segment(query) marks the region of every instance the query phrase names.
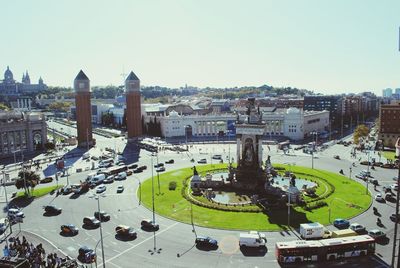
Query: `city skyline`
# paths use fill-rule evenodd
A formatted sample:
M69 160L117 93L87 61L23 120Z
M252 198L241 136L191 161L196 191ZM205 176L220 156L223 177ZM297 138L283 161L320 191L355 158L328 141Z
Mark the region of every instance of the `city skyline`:
M396 11L400 7L400 3L388 0L384 5L369 1L337 1L333 3L326 1L302 1L273 3L269 1L255 1L251 3L220 1L216 3L209 1L200 2L192 1L159 1L141 2L119 1L113 4L95 1L84 1L55 2L45 0L38 2L11 2L4 6L3 23L3 35L8 37L0 46L3 72L9 64L16 80L20 80L23 72L28 71L35 81L41 76L49 86L71 86L76 73L82 68L90 79L92 85L122 85L125 78L120 74L133 70L145 86L156 85L170 87L181 87L186 84L201 87L212 87L259 86L265 84L277 87L291 86L325 94L371 91L380 96L384 88L400 88L400 81L397 71L400 66L398 46L399 26Z

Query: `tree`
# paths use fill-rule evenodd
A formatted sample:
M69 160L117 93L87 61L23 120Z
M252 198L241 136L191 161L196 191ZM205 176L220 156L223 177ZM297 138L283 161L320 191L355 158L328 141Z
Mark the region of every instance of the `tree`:
M367 137L369 133L369 129L366 125L362 124L360 125L358 125L354 132L353 139L355 144L359 144L361 138Z
M49 105L49 109L52 110L65 112L69 111L69 110L72 105L72 103L70 102L54 102Z
M9 108L6 104L2 103L0 103L0 110L8 111L9 109Z
M44 146L46 150L54 150L55 148L55 144L51 142L46 142Z
M38 174L33 171L27 170L23 170L25 171L20 171L18 174L18 179L16 180L15 185L17 189L21 189L23 188L26 196L30 196L31 191L33 191L33 190L38 183L39 185L40 177Z

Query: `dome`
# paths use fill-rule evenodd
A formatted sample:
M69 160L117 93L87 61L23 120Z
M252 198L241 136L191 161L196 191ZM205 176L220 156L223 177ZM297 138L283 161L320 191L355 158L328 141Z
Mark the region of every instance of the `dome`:
M7 69L4 74L4 79L7 80L13 80L13 74L9 68L9 66L7 66Z
M169 114L170 117L179 117L178 111L177 113L175 110L172 110Z
M300 112L301 111L297 108L293 107L289 108L288 108L286 112L288 114L299 114Z

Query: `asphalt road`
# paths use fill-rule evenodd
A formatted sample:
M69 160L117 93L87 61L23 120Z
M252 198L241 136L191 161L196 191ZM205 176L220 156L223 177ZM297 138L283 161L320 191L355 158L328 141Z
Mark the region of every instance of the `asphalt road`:
M239 231L232 231L195 227L197 234L211 236L219 241L219 248L215 251L203 251L194 247L194 235L191 225L181 223L156 215L156 219L160 225L160 230L155 233L140 230L140 221L144 218L152 218L152 212L140 205L136 193L139 180L143 181L151 176L150 168L143 173L135 174L124 181L117 181L112 184L108 184L105 196L100 198L101 209L111 214L111 220L102 224L103 229L105 262L107 267L278 267L274 253L274 246L277 241L297 239L295 232L270 232L266 233L268 241L266 251L252 251L242 252L238 246ZM86 216L92 216L97 209L97 200L93 198L94 193L93 190L73 199L71 195L54 197L50 195L36 200L24 208L26 218L20 226L22 230L32 232L49 240L67 255L76 257L79 246L86 245L93 248L97 245L98 264L102 263L99 229L87 230L82 227L82 219ZM174 157L176 164L166 165L167 171L184 167L193 166L189 159L209 158L213 154L222 154L225 160L228 155L230 145L231 158L235 156L236 148L234 144L207 144L203 145L195 145L190 149L190 153L179 153L167 151L159 153L159 161L164 162ZM347 176L353 160L350 157L350 147L345 147L341 145L335 145L314 157L314 167L337 172L342 168ZM334 267L338 266L353 267L386 267L385 262L390 264L392 238L387 245L377 245L377 255L366 260L355 259L344 262L337 262L329 264L313 265L306 267ZM265 145L264 157L269 154L273 163L288 163L311 167L311 156L298 152L294 155L283 155L281 151L277 152L273 145L270 152ZM388 216L394 212L394 204L374 202L372 206L376 206L382 215L383 229L389 237L393 237L393 225ZM115 228L119 223L131 226L138 230L138 238L131 241L122 241L115 238ZM92 150L90 154L97 154L101 152L100 148L113 147L123 152L125 140L121 139L112 140L101 137L97 142L97 148ZM373 176L379 180L382 185L393 183L392 177L396 176L396 171L377 168L376 171L371 170ZM376 219L371 210L354 218L350 222L358 222L364 225L369 229L376 228ZM75 224L80 230L79 235L72 237L65 237L60 235L60 225L67 223ZM44 216L42 207L50 203L63 208L62 214L56 216ZM151 167L151 158L148 152L141 150L139 157L139 164ZM74 173L69 176L70 183L76 183L85 179L88 172ZM360 165L353 167L352 177L366 167ZM116 187L121 184L125 186L125 191L121 194L116 194ZM89 165L81 160L74 160L74 165ZM340 154L342 160L332 159L335 154ZM66 178L62 177L60 183L66 183ZM370 187L371 194L375 194L374 187ZM333 230L333 226L328 227Z

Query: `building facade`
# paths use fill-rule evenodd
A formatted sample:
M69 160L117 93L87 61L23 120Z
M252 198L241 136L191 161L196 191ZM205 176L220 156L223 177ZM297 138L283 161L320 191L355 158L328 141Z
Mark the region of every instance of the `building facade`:
M142 135L142 125L141 104L140 85L140 81L136 75L131 71L125 82L126 96L126 111L127 125L128 139L132 140L137 138Z
M381 105L379 115L379 130L378 139L382 141L384 146L394 148L397 140L400 138L400 102L389 104Z
M0 157L10 157L15 152L33 152L37 150L42 150L44 145L47 141L47 126L45 116L40 113L26 113L14 111L7 112L5 111L0 111Z
M47 88L47 86L44 82L42 78L40 77L37 84L32 84L31 81L30 77L27 70L25 74L23 74L21 82L17 82L14 78L14 76L12 72L9 67L8 65L7 68L4 74L4 78L0 83L0 94L4 95L9 96L19 95L25 93L38 92Z

